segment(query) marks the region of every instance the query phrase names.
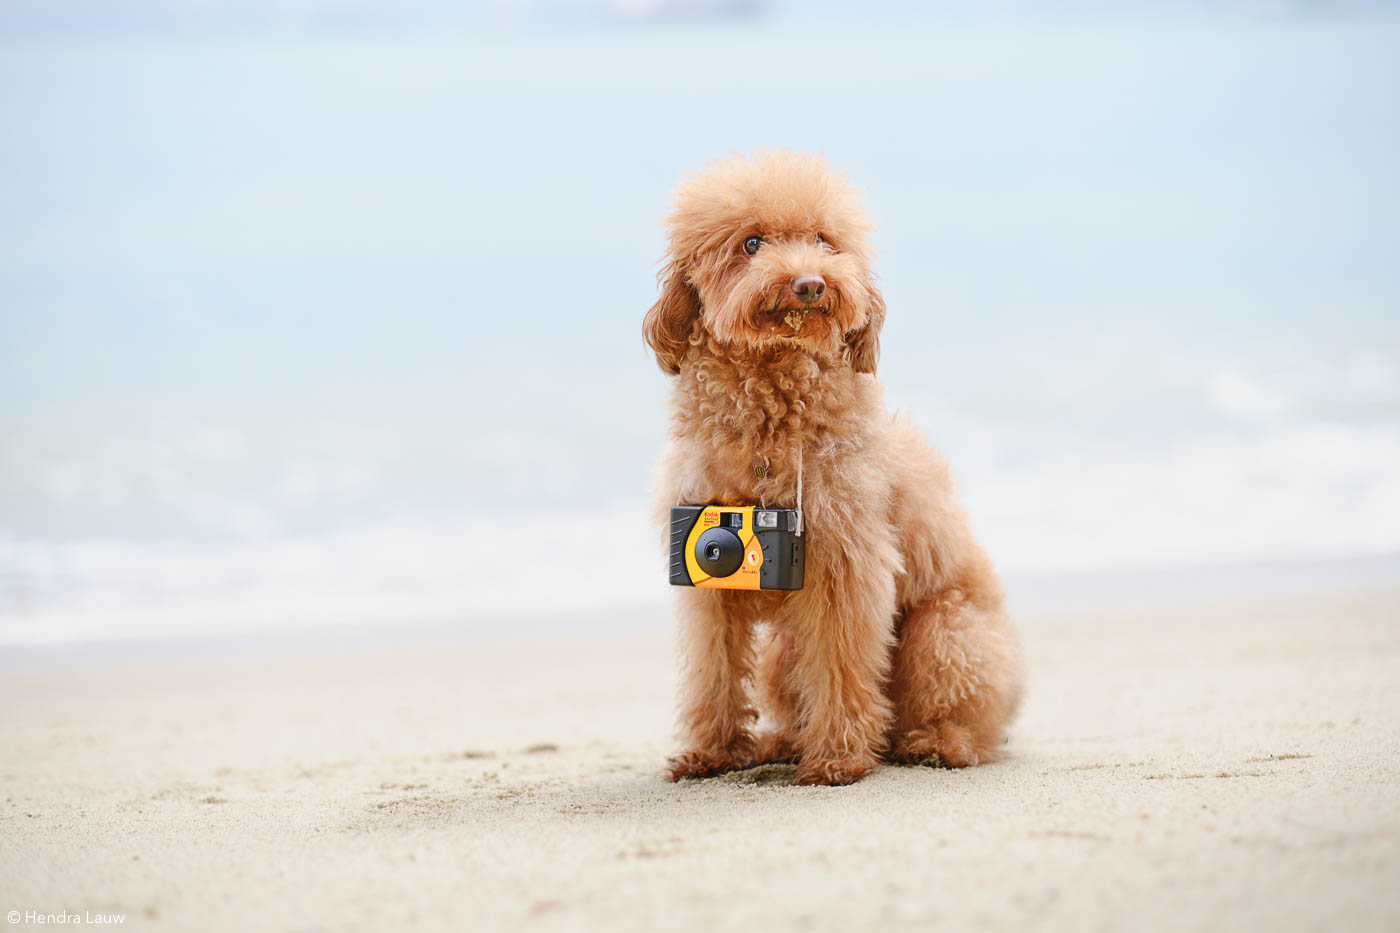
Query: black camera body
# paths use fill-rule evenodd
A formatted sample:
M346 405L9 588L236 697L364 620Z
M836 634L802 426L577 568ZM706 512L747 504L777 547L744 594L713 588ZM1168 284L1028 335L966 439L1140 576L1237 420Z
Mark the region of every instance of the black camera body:
M670 513L669 556L671 585L753 590L799 590L803 588L804 558L801 511L797 509L770 509L754 506L674 506Z

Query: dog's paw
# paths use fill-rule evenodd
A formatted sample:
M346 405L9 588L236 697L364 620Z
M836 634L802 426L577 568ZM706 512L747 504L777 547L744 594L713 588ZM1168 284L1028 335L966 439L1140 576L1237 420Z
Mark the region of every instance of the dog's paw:
M754 743L754 764L797 764L798 754L795 743L789 734L778 732L768 732L756 737Z
M668 780L675 781L710 777L754 766L754 762L751 754L733 750L717 751L694 750L668 759L667 768Z
M972 732L965 727L949 724L941 724L935 730L910 732L900 737L888 757L892 763L904 765L919 765L932 767L961 768L974 766L989 759L990 755L978 749Z
M853 784L866 775L872 769L872 762L863 759L851 758L833 759L835 760L802 761L792 782L797 785L839 786Z
M938 753L933 751L921 752L910 749L900 749L896 748L885 757L889 764L901 766L919 766L935 768L942 767L943 763Z

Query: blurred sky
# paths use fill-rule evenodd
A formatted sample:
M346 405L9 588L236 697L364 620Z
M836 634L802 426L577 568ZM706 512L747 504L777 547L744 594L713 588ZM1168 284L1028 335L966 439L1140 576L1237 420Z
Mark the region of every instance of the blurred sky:
M668 387L640 341L640 318L653 299L667 193L682 174L726 153L779 145L822 153L867 193L889 312L881 374L893 407L905 408L951 458L978 531L1012 575L1395 552L1400 543L1400 26L1382 4L1073 4L1050 15L1034 4L889 5L718 3L301 3L7 3L0 13L0 643L663 605L661 558L643 513ZM601 525L617 545L597 574L576 569Z

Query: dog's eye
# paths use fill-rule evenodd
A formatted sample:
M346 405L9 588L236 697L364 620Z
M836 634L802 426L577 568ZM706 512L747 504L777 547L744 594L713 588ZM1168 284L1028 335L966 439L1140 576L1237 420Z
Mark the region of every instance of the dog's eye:
M817 241L824 244L826 242L823 234L818 233L816 237Z
M762 242L762 238L754 234L743 241L743 248L746 253L751 256L755 254L759 248Z

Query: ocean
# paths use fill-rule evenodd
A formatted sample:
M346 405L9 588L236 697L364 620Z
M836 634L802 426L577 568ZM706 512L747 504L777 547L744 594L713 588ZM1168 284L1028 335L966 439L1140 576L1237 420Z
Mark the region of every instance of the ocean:
M889 306L880 370L891 408L906 412L951 460L975 527L1012 582L1266 562L1371 561L1400 551L1400 28L1392 18L1196 17L1103 23L983 20L849 23L793 15L653 24L590 22L565 28L15 32L0 36L0 645L12 646L354 625L510 625L513 618L666 614L661 552L645 508L668 390L639 336L664 244L659 221L674 182L717 156L777 146L822 153L861 189L878 225L879 279Z

